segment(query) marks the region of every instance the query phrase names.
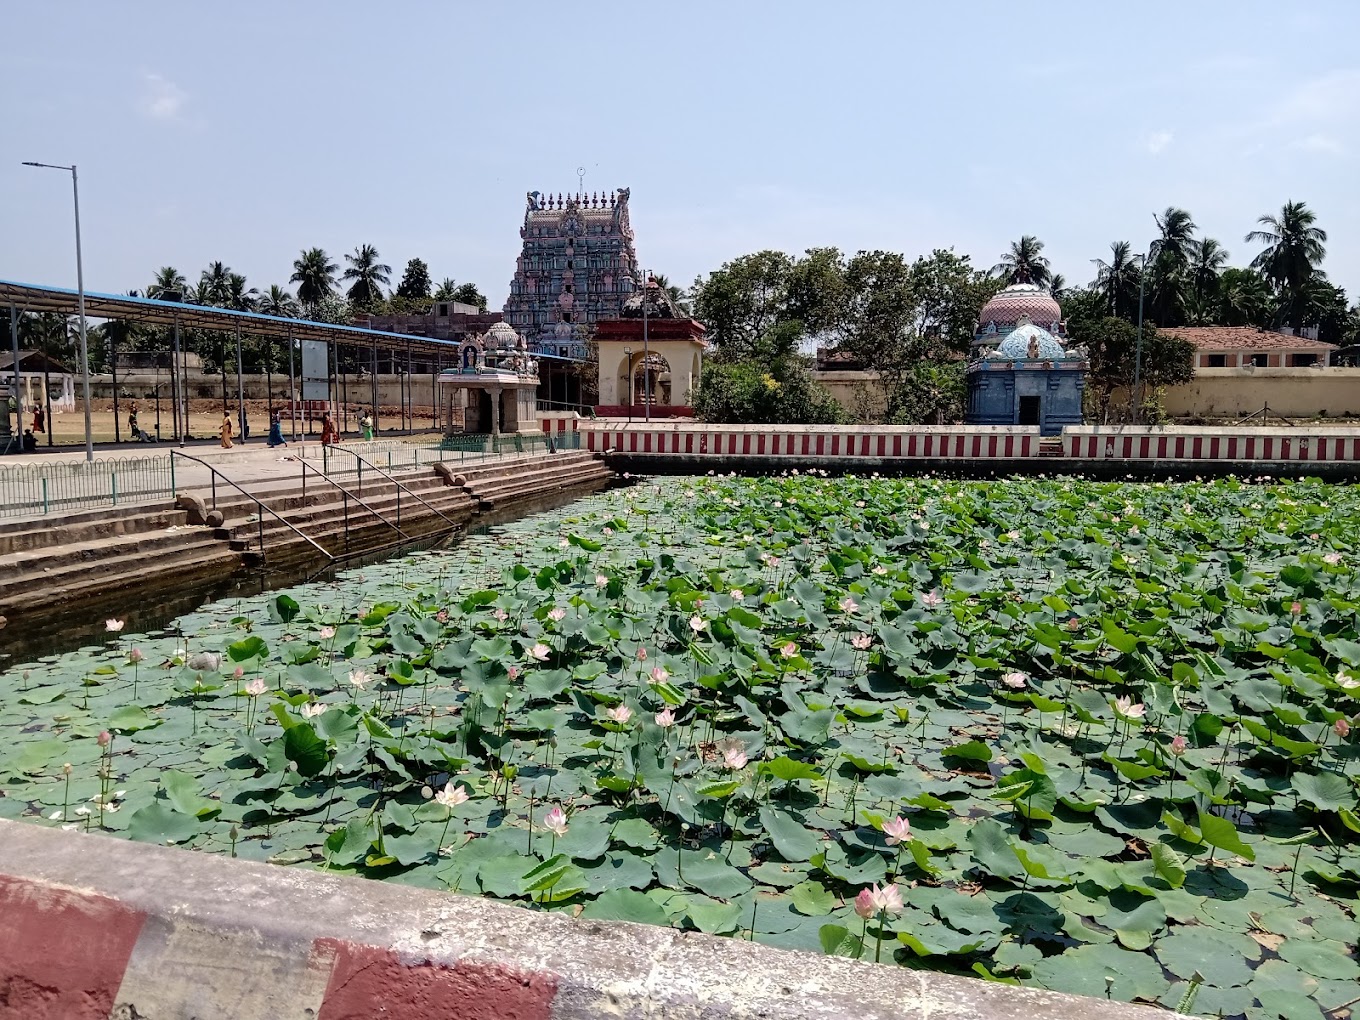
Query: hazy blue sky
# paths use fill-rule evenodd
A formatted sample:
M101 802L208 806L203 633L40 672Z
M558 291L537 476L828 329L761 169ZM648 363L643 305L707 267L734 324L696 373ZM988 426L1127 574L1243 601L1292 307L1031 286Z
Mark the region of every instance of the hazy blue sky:
M145 286L158 266L172 264L193 279L208 261L220 258L259 286L286 282L299 248L320 244L335 256L370 241L397 272L412 255L428 260L433 276L475 281L499 308L513 271L526 190L572 191L584 165L586 191L631 186L633 222L642 263L683 283L749 250L833 245L920 253L951 246L989 267L1010 240L1029 232L1044 240L1055 270L1083 284L1115 238L1142 248L1154 233L1153 211L1181 205L1243 265L1256 250L1241 240L1257 216L1293 199L1308 201L1330 235L1326 270L1353 294L1360 290L1360 4L1355 0L1146 0L1132 5L1097 2L753 2L350 2L119 3L40 0L6 5L0 73L0 278L73 285L69 187L56 172L19 167L20 159L78 163L81 173L87 287L112 291Z

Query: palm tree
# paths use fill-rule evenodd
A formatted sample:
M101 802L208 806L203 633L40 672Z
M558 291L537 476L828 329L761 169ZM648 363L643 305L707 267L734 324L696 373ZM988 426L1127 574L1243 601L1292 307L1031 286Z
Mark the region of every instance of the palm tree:
M677 309L686 314L690 314L689 297L683 288L670 282L668 277L664 274L652 274L653 281L666 292Z
M1272 298L1268 284L1260 274L1250 269L1229 268L1220 275L1218 283L1217 319L1220 324L1238 326L1254 325L1262 326L1268 323L1272 316Z
M992 274L1001 277L1006 284L1027 283L1042 287L1047 285L1051 277L1049 260L1042 256L1043 242L1031 235L1025 235L1017 242L1013 242L998 264L991 269Z
M1054 299L1061 301L1063 297L1067 294L1068 289L1065 278L1062 274L1056 273L1051 275L1048 285L1049 292Z
M1189 211L1173 207L1167 207L1163 214L1154 217L1161 233L1160 254L1177 263L1183 264L1188 261L1190 251L1194 243L1194 233L1197 228Z
M294 271L289 282L298 284L297 297L304 307L312 307L335 291L335 275L338 270L338 265L332 261L324 250L318 247L303 250L293 264Z
M1201 304L1211 303L1218 287L1219 276L1228 262L1229 254L1217 240L1207 237L1201 240L1192 241L1189 248L1191 280L1196 301Z
M198 303L226 307L231 297L231 292L229 279L232 274L230 268L220 261L213 261L201 274L198 289Z
M277 317L290 318L298 317L300 310L297 300L284 288L276 284L270 286L259 298L256 310L263 314Z
M445 302L455 300L454 295L457 292L458 286L454 280L450 278L445 278L439 285L435 291L433 299L436 301L443 301Z
M355 249L354 255L345 254L344 258L348 265L342 276L345 281L353 281L347 293L352 304L359 308L368 309L382 300L381 286L389 283L392 266L381 263L379 253L373 245L365 244Z
M228 274L226 282L226 290L225 307L239 311L254 311L259 295L258 288L247 288L244 275L232 272Z
M1262 243L1267 246L1252 260L1251 267L1257 270L1276 288L1282 312L1300 305L1306 288L1325 256L1326 231L1315 226L1317 216L1302 202L1288 201L1278 216L1264 215L1257 222L1268 229L1251 231L1244 239L1250 243Z
M1093 286L1104 296L1109 315L1130 318L1135 314L1138 297L1140 269L1131 252L1131 244L1126 241L1111 242L1111 259L1108 263L1100 259L1093 260L1097 267L1097 276Z
M173 267L166 266L159 269L156 274L152 284L146 288L145 294L147 298L162 299L168 294L178 294L183 297L188 287L186 279L178 270Z

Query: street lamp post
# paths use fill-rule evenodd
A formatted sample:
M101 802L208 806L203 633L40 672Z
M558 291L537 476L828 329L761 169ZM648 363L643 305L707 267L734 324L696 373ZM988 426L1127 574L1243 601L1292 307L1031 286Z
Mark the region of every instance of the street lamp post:
M632 350L630 346L625 346L622 351L625 355L625 359L628 382L628 414L629 422L631 423L633 399L634 399L633 386L634 381L631 360Z
M73 164L69 166L48 164L24 160L23 165L42 168L49 168L69 171L72 176L76 249L79 326L79 342L82 371L85 429L86 460L93 461L91 400L83 276L79 211L77 166Z
M649 289L652 282L650 275L644 271L643 310L643 324L644 358L643 365L645 412L646 422L650 422L650 410L652 399L652 382L650 376L649 352L648 309Z

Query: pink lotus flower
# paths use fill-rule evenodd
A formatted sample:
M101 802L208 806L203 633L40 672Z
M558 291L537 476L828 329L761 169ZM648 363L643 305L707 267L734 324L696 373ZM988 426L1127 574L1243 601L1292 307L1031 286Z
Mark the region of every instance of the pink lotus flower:
M663 684L669 679L670 673L659 665L652 668L650 675L652 682L658 684Z
M1005 537L1012 541L1018 540L1020 537L1020 533L1016 530L1013 529L1005 533Z
M125 625L124 621L116 619L108 619L106 622L106 631L112 633L117 633L122 631Z
M909 821L899 816L883 823L882 829L886 837L885 841L888 846L894 846L911 838Z
M238 680L242 678L244 674L244 668L238 665L233 672L233 678Z
M319 631L319 637L323 640L329 640L334 638L336 632L334 627L324 626Z
M1336 684L1345 690L1352 690L1360 688L1360 681L1347 674L1343 670L1337 672L1335 679Z
M1173 755L1178 757L1184 754L1188 746L1188 742L1184 735L1177 734L1170 743L1169 750Z
M780 649L780 653L783 658L788 659L795 657L798 653L798 647L792 642L786 642Z
M1297 616L1302 613L1302 603L1295 601L1290 604L1290 611L1291 615Z
M1146 706L1141 703L1132 703L1131 698L1127 696L1116 698L1115 703L1116 711L1121 715L1129 719L1138 719L1144 717L1146 710Z
M540 642L533 645L529 650L529 655L534 659L540 661L544 661L549 657L551 650L548 646Z
M1349 721L1344 716L1337 719L1333 726L1334 731L1340 739L1346 739L1349 735L1351 728Z
M268 687L263 678L257 678L244 686L244 691L252 697L257 697L261 696L267 692Z
M447 808L451 809L469 801L469 795L463 787L456 786L450 779L442 789L434 794L434 800Z
M884 576L888 574L887 568L881 565L876 565L872 568L871 573L876 576Z
M633 714L631 709L625 704L620 704L607 710L605 715L612 721L620 725L626 724L631 718Z
M348 675L348 682L358 690L363 690L368 684L372 682L373 677L365 671L361 669L352 670Z
M854 614L860 606L850 597L848 596L841 600L838 605L841 611L849 614Z
M1066 625L1069 632L1074 632L1080 629L1080 620L1076 617L1070 617Z
M872 636L865 634L858 634L851 638L851 643L854 648L858 650L864 650L869 648L872 643Z
M448 610L442 609L436 612L435 617L436 621L442 623L447 623L449 616Z
M314 702L302 705L300 711L303 718L309 719L317 717L325 713L329 707L326 703Z
M742 769L747 765L749 759L744 745L739 741L733 739L724 741L719 745L723 755L723 767L735 771Z
M696 634L700 633L706 629L708 625L706 620L697 615L693 615L688 623L692 631Z
M138 648L134 647L128 652L127 659L130 664L139 664L145 657L143 652Z
M655 715L655 721L656 725L664 729L668 729L674 726L676 722L676 718L672 707L667 707Z
M1342 557L1337 553L1334 552L1323 555L1323 561L1330 565L1336 565L1340 563Z
M561 549L565 549L569 548L570 543L568 539L564 537L565 538L560 539L558 544Z
M857 915L866 920L872 919L878 912L877 902L871 888L865 887L854 899L854 909Z
M1001 680L1008 687L1015 689L1021 689L1027 687L1027 678L1024 673L1017 671L1012 671L1002 675Z
M636 660L640 662L646 661L648 654L646 648L642 646L639 646L635 654Z
M544 816L543 827L552 833L556 837L564 836L568 829L566 816L560 805L556 805Z
M936 607L943 603L944 599L939 594L937 590L934 589L922 595L921 600L924 606L931 608Z
M602 534L606 537L614 535L614 528L606 526L602 530Z
M729 591L729 597L736 601L741 601L745 598L744 593L740 588Z
M881 911L890 915L896 915L904 909L899 887L894 883L881 888L876 885L866 888L856 897L854 910L857 914L866 920L877 916Z
M595 587L603 588L608 585L609 581L607 576L601 574L597 574L594 579Z
M513 681L518 678L520 670L517 666L512 665L507 668L507 676L509 680Z
M565 610L560 607L555 607L547 613L548 618L556 622L562 620L566 614Z
M105 748L110 745L112 738L110 732L106 730L101 730L97 737L98 746Z

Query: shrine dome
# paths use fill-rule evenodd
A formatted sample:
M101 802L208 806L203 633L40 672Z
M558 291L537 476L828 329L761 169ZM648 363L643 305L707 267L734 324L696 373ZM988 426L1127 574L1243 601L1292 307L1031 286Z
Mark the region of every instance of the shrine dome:
M1047 361L1056 361L1068 359L1068 354L1059 341L1047 330L1029 323L1025 323L1012 330L994 351L986 356L991 360L1018 361L1032 360Z
M509 324L502 321L492 324L485 335L484 340L485 347L489 350L513 350L521 345L521 338Z
M1034 284L1018 283L1007 287L992 297L983 308L979 316L977 330L978 334L989 333L1004 335L1025 322L1034 323L1046 330L1059 331L1061 327L1061 311L1058 303L1048 291Z

